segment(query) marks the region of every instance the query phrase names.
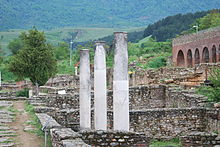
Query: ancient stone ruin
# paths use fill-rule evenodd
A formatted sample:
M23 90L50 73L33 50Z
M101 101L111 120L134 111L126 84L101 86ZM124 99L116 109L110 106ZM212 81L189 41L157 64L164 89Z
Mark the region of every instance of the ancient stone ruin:
M193 68L173 67L167 67L158 69L138 70L134 73L128 74L127 34L127 33L121 32L116 32L115 35L114 69L106 69L106 57L105 53L104 42L95 42L94 72L90 72L90 64L89 49L84 49L80 51L80 74L72 76L64 75L59 75L50 79L46 85L40 88L40 96L32 96L28 102L34 105L35 111L42 125L46 126L51 136L53 147L98 146L149 146L151 140L155 139L164 140L169 140L175 138L180 138L183 147L200 146L220 146L220 139L217 133L220 133L220 109L207 107L209 104L206 97L196 94L195 88L203 83L212 68L220 68L220 63L201 63L197 66ZM1 95L7 97L8 92ZM180 44L176 39L175 45Z

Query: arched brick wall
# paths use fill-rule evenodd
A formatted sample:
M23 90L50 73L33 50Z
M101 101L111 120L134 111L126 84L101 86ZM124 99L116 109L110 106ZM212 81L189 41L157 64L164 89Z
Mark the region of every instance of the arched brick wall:
M194 56L194 64L200 64L200 55L199 50L200 49L196 48Z
M216 47L217 46L213 45L212 50L212 62L215 63L217 62L217 54Z
M187 53L187 67L192 67L193 63L193 61L192 52L190 48Z
M209 63L210 61L210 52L208 48L206 47L205 46L202 52L202 63Z
M185 57L182 50L179 50L177 57L177 66L179 66L184 67L185 65Z
M220 62L220 43L219 46L217 54L217 61Z
M179 51L182 51L184 58L184 66L187 67L191 67L196 65L194 64L197 64L207 62L211 62L215 63L216 62L220 62L220 27L216 27L216 28L209 29L202 31L200 31L197 33L186 35L181 36L177 38L173 39L173 48L172 52L173 56L173 62L175 66L183 66L182 63L178 63L178 61L179 61L183 62L178 58Z

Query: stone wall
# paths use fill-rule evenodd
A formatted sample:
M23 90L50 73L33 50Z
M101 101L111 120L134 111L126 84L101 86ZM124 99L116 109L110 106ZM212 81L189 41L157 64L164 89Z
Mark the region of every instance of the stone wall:
M210 133L216 132L216 133L220 134L220 109L207 109L207 112L205 117L207 118L207 124L208 124L206 128L206 131Z
M140 146L144 146L148 147L151 139L143 134L131 132L111 131L98 131L86 130L78 132L75 132L69 128L54 128L50 130L50 133L53 147L72 147L77 146L75 147L83 146L81 147L100 146L134 146L132 147Z
M157 69L148 69L146 70L142 69L138 69L129 76L129 82L130 86L146 85L161 84L167 84L171 83L179 85L187 85L186 81L187 82L189 82L188 85L199 85L204 82L205 78L205 71L207 67L208 69L208 76L212 68L216 67L220 68L220 63L202 63L193 68L170 67L165 67ZM79 90L79 78L78 76L70 75L59 75L56 77L52 78L47 82L46 86L62 88L66 87L70 87L75 88L76 91ZM113 70L109 69L107 71L107 81L108 89L112 89L113 79ZM93 75L91 75L91 80L93 83Z
M0 93L0 97L15 97L16 95L16 91L12 91L6 92L2 91L4 92L1 91Z
M51 129L50 132L52 144L53 147L89 147L91 146L87 144L80 138L82 137L80 133L75 132L69 128L53 128L55 129Z
M208 104L207 99L207 98L201 95L195 94L195 91L193 90L183 90L177 87L167 87L166 90L165 95L166 93L165 100L165 107L168 108L182 108L199 107L203 107Z
M169 139L174 138L193 131L204 131L209 130L209 125L210 127L215 124L208 120L206 113L206 109L202 108L184 108L180 109L170 108L165 108L161 109L136 110L130 111L130 130L136 132L143 132L146 136L153 135L150 137L161 139ZM78 132L79 128L79 110L75 110L62 110L56 113L56 116L54 116L58 122L62 124L63 126L71 128ZM108 130L113 130L113 115L112 111L108 111ZM92 122L92 126L94 126L93 119L94 115L92 110L92 118L91 116Z
M168 139L177 137L183 134L185 134L192 131L205 131L206 125L207 125L205 119L206 110L202 108L197 108L173 109L169 108L171 109L157 109L142 111L131 111L130 114L130 124L131 130L135 131L136 132L143 132L148 135L148 134L152 135L153 138L164 139L168 138Z
M28 88L32 88L33 86L31 82L29 81L19 81L21 82L11 83L2 83L1 87L0 88L1 90L16 91L23 90L21 89Z
M219 147L220 145L220 139L217 134L213 133L197 132L192 132L189 134L181 137L182 142L182 146L185 147Z
M79 85L79 76L71 75L58 75L54 77L49 79L47 83L46 82L45 86L56 87L78 87Z
M131 132L113 131L103 131L100 130L96 131L81 131L80 133L82 136L82 138L84 141L86 143L93 146L134 146L132 147L139 146L149 146L150 140L151 139L144 134L143 134Z
M162 85L157 85L159 86L150 85L152 86L141 86L131 87L129 88L129 92L130 110L141 110L157 108L177 108L196 107L200 107L205 105L206 101L204 96L198 95L193 91L186 90L182 90L178 87L174 87ZM79 107L79 96L80 95L72 93L74 94L66 94L62 95L56 94L49 94L45 96L40 97L45 103L48 107L54 107L62 109L78 109ZM113 110L113 93L112 91L108 91L107 96L107 102L108 110ZM92 91L91 108L95 107L94 106L94 100L93 93Z

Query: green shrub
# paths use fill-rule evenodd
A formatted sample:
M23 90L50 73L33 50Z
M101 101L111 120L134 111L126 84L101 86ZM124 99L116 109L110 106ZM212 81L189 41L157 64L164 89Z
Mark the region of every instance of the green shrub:
M165 66L166 66L166 58L164 56L160 56L155 58L154 58L150 61L148 63L148 67L151 68L159 68Z
M212 87L210 86L203 86L197 89L198 94L201 94L207 96L209 101L212 102L220 102L220 69L216 68L218 69L214 69L211 71L209 79L213 85Z
M28 99L29 95L29 89L28 88L24 88L24 89L17 92L16 91L16 96L19 97L27 97Z

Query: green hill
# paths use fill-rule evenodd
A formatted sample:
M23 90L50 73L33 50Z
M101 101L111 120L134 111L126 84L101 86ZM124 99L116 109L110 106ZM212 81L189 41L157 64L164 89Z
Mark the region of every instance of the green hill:
M201 0L180 0L176 1L170 0L91 0L46 0L0 0L0 30L17 29L29 29L35 26L39 29L48 29L64 27L70 26L73 27L113 27L117 28L122 27L130 27L145 26L167 16L174 15L180 13L194 12L198 11L209 10L215 8L219 8L220 4L220 0Z
M52 45L57 45L58 43L63 41L68 42L68 41L71 37L71 34L78 32L77 39L74 41L79 42L83 42L91 40L94 40L105 37L106 36L111 35L116 31L126 31L130 32L135 31L142 31L145 29L143 28L128 28L124 29L120 28L81 28L65 27L67 28L53 29L54 30L45 31L46 37L48 42L54 44ZM8 43L12 40L18 37L21 32L26 30L14 29L10 29L12 30L4 31L0 32L0 44L2 47L5 53L8 55L10 52L7 48Z

